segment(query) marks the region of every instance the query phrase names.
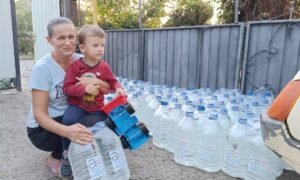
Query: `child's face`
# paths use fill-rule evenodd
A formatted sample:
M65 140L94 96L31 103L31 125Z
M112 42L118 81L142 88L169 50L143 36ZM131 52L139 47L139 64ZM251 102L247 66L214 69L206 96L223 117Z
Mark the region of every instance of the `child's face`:
M84 44L80 45L82 47L80 47L84 54L86 58L93 61L97 61L102 58L103 54L104 56L105 44L105 38L101 38L93 36L87 36Z

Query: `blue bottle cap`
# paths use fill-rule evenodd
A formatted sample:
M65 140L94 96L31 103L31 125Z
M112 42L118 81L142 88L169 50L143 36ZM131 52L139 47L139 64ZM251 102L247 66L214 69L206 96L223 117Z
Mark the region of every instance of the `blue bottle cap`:
M216 113L211 113L210 115L209 113L208 119L211 120L217 120L218 116L218 114Z
M239 118L238 121L240 124L247 124L247 119L245 118Z
M205 111L205 107L200 105L198 107L197 105L197 110L200 111Z

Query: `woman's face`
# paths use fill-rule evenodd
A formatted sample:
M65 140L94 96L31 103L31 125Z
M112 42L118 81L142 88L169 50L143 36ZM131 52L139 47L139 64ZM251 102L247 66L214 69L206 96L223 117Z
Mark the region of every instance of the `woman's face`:
M52 27L53 32L51 37L47 37L47 39L50 45L53 46L54 50L54 52L62 56L68 56L72 55L75 51L77 40L76 35L76 31L74 26L70 24L59 24Z

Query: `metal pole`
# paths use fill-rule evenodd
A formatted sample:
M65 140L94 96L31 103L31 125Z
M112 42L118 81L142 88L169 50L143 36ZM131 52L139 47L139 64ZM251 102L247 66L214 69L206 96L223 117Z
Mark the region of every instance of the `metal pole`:
M93 10L93 23L94 25L98 25L97 14L97 0L93 0L92 2Z
M78 18L79 22L79 26L83 25L82 24L81 11L81 6L80 8L81 5L80 0L76 1L79 2L77 4Z
M141 7L142 5L141 0L139 0L139 28L142 29L142 11Z
M239 0L235 0L235 14L234 12L235 16L234 19L234 23L238 23L238 19L239 7Z

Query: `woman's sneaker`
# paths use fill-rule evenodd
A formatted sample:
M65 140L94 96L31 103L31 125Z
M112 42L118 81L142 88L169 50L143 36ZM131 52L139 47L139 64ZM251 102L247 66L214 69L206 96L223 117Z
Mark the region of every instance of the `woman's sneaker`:
M66 150L65 149L62 155L61 161L60 172L59 170L60 177L65 178L73 177L72 176L72 171L70 163L68 157L68 151Z

